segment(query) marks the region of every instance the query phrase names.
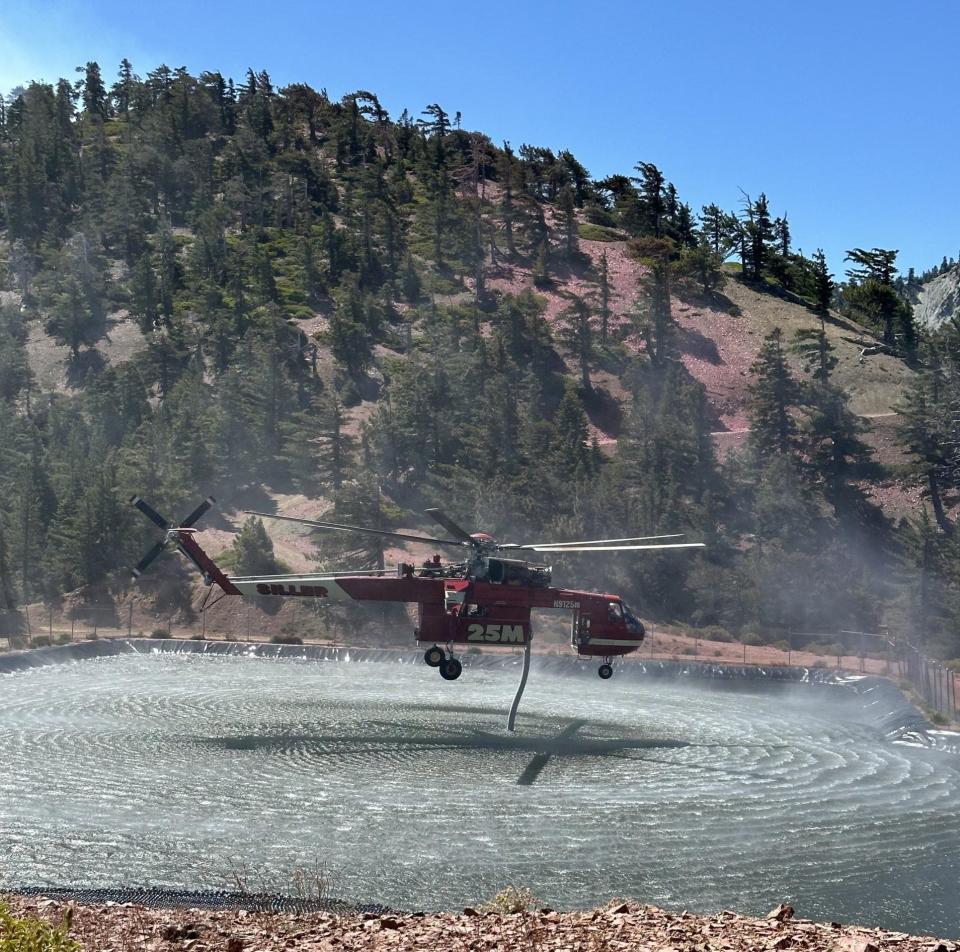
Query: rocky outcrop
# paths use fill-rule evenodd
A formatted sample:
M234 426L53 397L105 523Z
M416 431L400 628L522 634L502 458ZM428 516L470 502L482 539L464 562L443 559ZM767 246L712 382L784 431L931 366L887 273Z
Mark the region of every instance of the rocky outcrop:
M914 307L914 318L919 326L927 330L936 330L956 316L960 316L960 264L925 283L919 293L917 302Z

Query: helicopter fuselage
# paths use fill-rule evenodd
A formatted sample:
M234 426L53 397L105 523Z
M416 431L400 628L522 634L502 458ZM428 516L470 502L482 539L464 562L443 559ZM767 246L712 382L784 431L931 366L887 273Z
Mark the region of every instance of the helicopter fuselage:
M480 646L524 646L531 640L531 611L536 610L559 610L572 612L571 644L580 656L611 657L633 652L644 642L644 626L617 595L558 588L542 583L549 578L549 568L515 560L485 559L484 563L496 565L494 572L486 570L484 578L472 578L459 567L427 562L419 571L412 565L400 564L395 577L382 574L316 574L240 577L223 575L189 532L179 540L185 553L227 594L321 599L332 602L395 602L417 604L418 622L413 634L417 642L431 644L462 644Z

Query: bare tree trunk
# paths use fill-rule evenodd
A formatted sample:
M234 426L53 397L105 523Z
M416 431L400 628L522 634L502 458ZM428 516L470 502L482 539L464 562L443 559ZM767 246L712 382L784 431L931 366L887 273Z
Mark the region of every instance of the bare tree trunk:
M947 517L944 510L939 487L935 473L931 470L928 474L928 484L935 517L938 526L947 536L952 536L954 530L954 526Z

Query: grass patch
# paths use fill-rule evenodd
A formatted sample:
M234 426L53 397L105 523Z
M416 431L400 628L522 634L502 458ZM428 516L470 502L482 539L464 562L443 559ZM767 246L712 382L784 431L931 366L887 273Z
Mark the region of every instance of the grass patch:
M68 907L61 925L55 927L46 921L30 918L19 918L14 916L5 904L0 904L0 952L79 952L81 946L68 935L72 912Z
M609 242L625 240L625 236L620 232L615 229L602 225L587 222L578 224L578 235L581 239L595 241Z

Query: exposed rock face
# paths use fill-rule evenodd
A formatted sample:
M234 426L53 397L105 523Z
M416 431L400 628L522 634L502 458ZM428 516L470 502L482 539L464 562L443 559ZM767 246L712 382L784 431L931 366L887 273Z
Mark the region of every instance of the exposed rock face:
M914 317L920 327L929 330L935 330L956 316L960 316L960 264L923 285L914 308Z

